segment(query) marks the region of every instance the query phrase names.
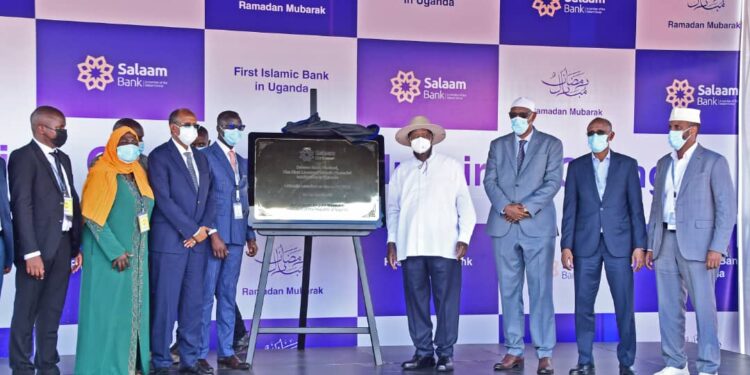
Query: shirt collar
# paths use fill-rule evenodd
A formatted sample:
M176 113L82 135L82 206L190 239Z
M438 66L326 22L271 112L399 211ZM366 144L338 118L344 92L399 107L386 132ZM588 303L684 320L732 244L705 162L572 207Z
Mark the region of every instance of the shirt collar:
M228 155L229 151L233 149L231 148L229 148L225 143L218 139L217 138L216 142L222 150L225 155Z
M191 152L192 154L192 149L189 145L187 148L187 149L181 145L173 138L172 137L172 141L175 145L180 153L180 154L184 154L186 152Z
M535 131L535 130L532 126L532 130L526 138L522 140L524 140L527 141L527 145L530 141ZM522 139L516 133L515 137L516 141L516 144L520 144L519 143Z
M686 150L683 156L683 160L690 160L697 147L698 143L699 142L695 142L691 147ZM678 157L677 151L672 151L671 156L674 161L676 161L680 160Z
M608 149L607 153L603 161L609 161L611 156L611 149ZM599 160L593 152L591 154L592 160L596 161L600 161Z
M33 138L33 140L41 149L44 154L49 154L57 150L57 148L52 148L46 145L39 141L35 138Z

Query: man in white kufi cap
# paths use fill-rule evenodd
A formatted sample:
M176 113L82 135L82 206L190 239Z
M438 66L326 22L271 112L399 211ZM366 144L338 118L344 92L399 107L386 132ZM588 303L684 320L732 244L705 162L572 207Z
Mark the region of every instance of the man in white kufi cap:
M687 357L684 350L686 297L689 296L695 310L698 334L698 355L696 366L701 375L717 374L720 363L720 345L718 340L715 283L722 258L726 257L737 214L736 196L727 161L723 156L698 144L697 139L701 125L700 110L691 108L673 108L669 120L669 143L673 150L658 161L654 191L648 227L648 240L647 267L655 269L657 285L662 354L667 366L657 375L689 375Z
M434 368L439 372L453 371L453 347L457 340L458 330L462 259L466 254L476 220L476 216L464 175L462 163L434 151L432 147L445 139L445 129L432 123L425 116L415 116L410 123L398 131L395 138L399 144L410 147L414 154L396 168L389 182L387 201L387 261L395 271L399 262L402 268L409 333L416 349L413 358L403 363L401 368L408 370ZM433 339L430 306L431 296L434 302L437 319L437 328ZM437 364L434 358L436 353L438 358Z
M555 240L558 232L555 207L553 199L561 187L563 151L561 140L536 129L534 125L537 116L535 103L530 99L520 96L511 105L509 114L512 132L493 141L490 147L484 181L485 190L492 204L487 223L487 233L492 237L503 311L503 327L507 352L501 361L494 366L495 371L516 371L524 366L524 309L522 296L525 276L528 281L531 338L539 360L537 373L541 375L554 373L551 359L556 340L552 287Z

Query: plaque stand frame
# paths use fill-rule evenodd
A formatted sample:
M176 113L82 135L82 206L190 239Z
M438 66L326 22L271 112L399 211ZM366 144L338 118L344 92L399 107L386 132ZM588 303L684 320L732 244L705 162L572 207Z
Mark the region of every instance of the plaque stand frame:
M312 226L308 229L300 228L262 228L258 227L258 232L266 237L262 266L259 279L251 328L247 357L247 361L252 367L259 334L298 334L298 350L303 351L306 346L306 334L366 334L370 336L375 365L379 366L383 364L381 351L372 301L360 237L368 235L370 230L341 226L337 229L325 229ZM308 327L307 323L309 298L309 287L313 236L328 236L351 237L352 239L365 308L368 327ZM304 245L300 311L298 327L259 327L263 308L274 242L276 236L304 236ZM317 89L311 89L310 96L311 115L317 112Z

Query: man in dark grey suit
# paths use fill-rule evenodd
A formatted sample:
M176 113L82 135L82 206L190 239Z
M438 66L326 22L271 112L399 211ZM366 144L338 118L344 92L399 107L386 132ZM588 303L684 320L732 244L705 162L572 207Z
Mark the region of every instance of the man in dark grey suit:
M503 314L503 326L507 353L500 363L495 364L494 369L498 371L515 370L523 366L524 331L523 282L526 273L530 304L530 329L533 343L539 359L538 374L552 374L552 352L556 340L552 285L555 239L557 234L556 215L553 199L561 187L563 150L561 140L535 129L533 125L536 116L534 103L526 98L518 98L513 103L509 114L514 131L493 141L490 148L484 181L485 190L492 204L487 223L487 233L492 237L499 282Z
M657 165L656 179L648 229L648 243L647 266L656 270L660 328L663 357L667 365L657 375L689 375L684 345L686 289L695 310L698 334L698 351L697 368L701 375L717 374L720 363L720 346L717 334L717 315L715 289L717 274L722 258L726 256L737 215L736 196L727 161L723 156L698 144L697 139L700 128L700 110L688 108L674 108L669 119L669 142L674 151L661 158Z

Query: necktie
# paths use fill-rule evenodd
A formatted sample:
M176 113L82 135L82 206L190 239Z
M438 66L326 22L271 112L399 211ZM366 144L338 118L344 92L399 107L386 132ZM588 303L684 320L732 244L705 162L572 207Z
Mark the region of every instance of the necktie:
M184 152L183 155L185 156L186 160L186 164L190 175L194 185L196 192L199 188L198 180L197 178L197 174L194 167L192 152Z
M237 173L237 166L236 155L234 151L235 150L229 150L228 154L229 156L230 163L235 174Z
M62 165L60 159L59 151L56 150L50 153L53 157L55 161L56 169L56 175L58 184L61 192L63 196L68 197L69 195L65 181L63 171Z
M517 156L517 174L520 173L521 167L522 167L525 156L525 152L524 148L525 144L529 141L525 140L520 140L519 143L519 148Z

